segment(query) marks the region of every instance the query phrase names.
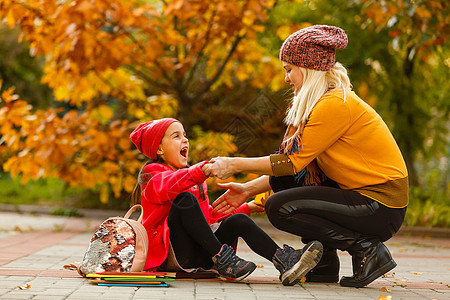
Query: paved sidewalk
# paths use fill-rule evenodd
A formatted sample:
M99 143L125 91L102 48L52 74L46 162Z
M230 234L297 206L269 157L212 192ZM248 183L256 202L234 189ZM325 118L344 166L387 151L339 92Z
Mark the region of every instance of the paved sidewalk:
M397 236L386 243L398 265L395 269L384 278L380 278L367 287L358 289L341 287L337 284L305 284L292 287L283 287L277 278L278 272L271 263L253 253L244 242L240 241L237 255L253 261L260 266L242 283L229 283L217 279L179 280L170 283L170 287L166 288L100 287L91 284L89 280L80 277L76 271L66 270L63 266L80 262L95 228L103 221L105 217L73 218L0 212L0 299L142 299L311 299L440 299L450 299L450 239ZM302 247L299 237L278 231L264 218L257 217L256 221L279 244L287 243L295 247ZM347 253L339 252L341 263L341 275L351 275L351 258Z

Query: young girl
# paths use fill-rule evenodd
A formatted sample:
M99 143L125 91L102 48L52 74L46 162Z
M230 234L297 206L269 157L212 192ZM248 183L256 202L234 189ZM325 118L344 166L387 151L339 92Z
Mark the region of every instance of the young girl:
M142 169L139 175L138 183L132 196L133 203L141 203L144 211L143 222L148 234L149 242L149 251L144 270L153 270L157 269L173 271L180 270L191 272L201 268L207 270L212 268L222 279L241 280L255 270L256 266L253 262L246 261L238 257L231 246L236 245L238 237L242 237L253 251L271 261L280 272L280 278L284 285L294 285L321 260L322 246L318 241L309 243L302 249L296 250L286 245L281 248L261 229L249 218L251 212L264 211L252 202L242 204L231 214L215 213L209 203L205 181L207 176L203 173L209 162L202 162L187 168L189 145L182 123L170 117L141 124L131 133L130 138L140 152L147 156L150 160Z

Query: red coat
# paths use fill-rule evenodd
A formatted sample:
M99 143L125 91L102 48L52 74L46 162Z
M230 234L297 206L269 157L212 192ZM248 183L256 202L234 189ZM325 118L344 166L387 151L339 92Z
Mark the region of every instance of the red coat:
M149 244L148 254L144 270L155 269L162 264L167 257L169 248L169 228L167 223L167 219L171 208L172 202L180 192L190 192L197 198L201 209L208 223L213 224L226 218L232 214L243 213L250 215L249 206L245 203L230 214L225 215L221 213L214 212L207 195L207 186L205 181L207 178L201 170L201 167L207 162L202 162L193 166L174 171L167 165L156 163L148 164L144 169L142 173L150 174L150 179L147 184L141 185L141 202L144 211L143 218L143 224L146 229L148 234ZM205 192L205 199L201 199L198 185L202 184Z

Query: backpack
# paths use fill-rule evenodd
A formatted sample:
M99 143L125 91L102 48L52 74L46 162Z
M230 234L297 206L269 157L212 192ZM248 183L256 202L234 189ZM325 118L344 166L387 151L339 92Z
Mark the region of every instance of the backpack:
M77 269L79 274L83 276L90 274L109 271L114 272L139 272L143 271L147 256L148 248L148 238L146 230L142 224L143 210L142 205L135 205L128 210L123 218L119 217L115 217L107 219L99 226L91 240L87 250L84 255L82 263ZM138 208L142 211L137 221L128 218Z

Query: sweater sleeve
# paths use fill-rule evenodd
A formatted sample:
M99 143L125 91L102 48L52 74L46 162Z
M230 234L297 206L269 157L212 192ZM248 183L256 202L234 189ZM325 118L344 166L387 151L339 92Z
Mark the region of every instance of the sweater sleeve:
M334 143L342 136L349 127L351 122L349 108L342 98L335 96L327 97L317 103L311 114L305 127L301 138L302 142L302 146L299 152L288 155L294 165L295 173L299 172L307 166L310 162Z
M185 168L174 171L164 165L155 163L147 165L143 172L150 174L151 177L148 183L143 187L143 194L151 201L159 202L173 200L178 194L195 185L201 184L208 178L201 170L202 166L208 162L202 162L187 168ZM151 196L157 194L159 197L153 197Z

